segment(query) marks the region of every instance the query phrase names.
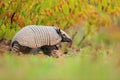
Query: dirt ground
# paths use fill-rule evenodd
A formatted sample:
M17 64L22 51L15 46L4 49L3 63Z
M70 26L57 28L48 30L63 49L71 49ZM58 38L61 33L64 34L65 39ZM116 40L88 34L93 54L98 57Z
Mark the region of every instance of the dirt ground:
M6 51L10 51L9 50L10 41L3 39L1 40L0 41L0 54L2 54L6 52Z
M1 40L0 41L0 55L2 55L6 52L10 50L10 41L3 39ZM52 53L53 56L57 58L63 56L62 53L63 53L62 50L53 50Z

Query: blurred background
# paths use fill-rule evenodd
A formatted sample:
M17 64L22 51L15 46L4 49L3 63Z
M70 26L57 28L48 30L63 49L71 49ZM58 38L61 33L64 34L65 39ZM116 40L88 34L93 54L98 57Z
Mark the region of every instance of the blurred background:
M119 73L120 73L119 69L120 65L120 14L120 0L0 0L0 78L1 80L14 79L30 79L46 79L50 80L53 79L74 80L72 79L81 80L79 79L85 80L89 80L87 79L94 80L120 80ZM13 55L8 55L7 51L9 46L9 41L12 39L16 32L27 25L39 25L56 26L68 33L72 38L74 43L70 44L63 44L62 46L62 50L67 52L70 56L65 58L55 59L50 57L46 57L39 55L23 55L19 56Z

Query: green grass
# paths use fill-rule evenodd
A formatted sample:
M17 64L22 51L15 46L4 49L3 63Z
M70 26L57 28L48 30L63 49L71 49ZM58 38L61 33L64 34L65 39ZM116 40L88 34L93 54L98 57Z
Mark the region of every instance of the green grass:
M89 49L85 48L80 53L75 56L71 56L64 58L56 58L44 56L36 55L22 55L18 56L6 54L2 56L0 56L0 80L120 80L119 73L119 69L117 65L118 62L116 61L114 57L112 57L113 55L106 55L105 51L103 50L99 51L102 53L95 56L94 55ZM111 56L112 58L111 60Z

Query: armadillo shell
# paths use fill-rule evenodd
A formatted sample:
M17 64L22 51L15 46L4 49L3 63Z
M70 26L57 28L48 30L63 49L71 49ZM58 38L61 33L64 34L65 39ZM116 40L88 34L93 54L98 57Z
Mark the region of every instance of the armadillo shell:
M42 26L30 25L28 26L27 26L22 29L18 32L17 32L12 41L12 42L17 41L18 41L20 45L25 46L32 48L35 48L40 47L46 45L55 45L59 43L60 43L61 39L61 38L57 33L55 29L55 27Z

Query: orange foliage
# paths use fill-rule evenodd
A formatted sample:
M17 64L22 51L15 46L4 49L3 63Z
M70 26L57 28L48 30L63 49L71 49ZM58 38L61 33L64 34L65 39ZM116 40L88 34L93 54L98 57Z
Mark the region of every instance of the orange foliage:
M120 28L114 24L110 24L112 25L108 27L106 27L107 32L106 32L110 38L117 40L120 40Z
M13 22L19 23L18 24L21 28L25 26L24 19L19 13L15 13L14 17L13 18ZM12 11L7 11L9 12L5 12L7 13L3 16L7 16L7 19L5 20L5 24L9 23L11 20L11 18L14 12Z
M13 21L18 23L18 24L21 28L25 26L24 18L20 15L18 14L20 13L16 13L14 17L13 16Z

